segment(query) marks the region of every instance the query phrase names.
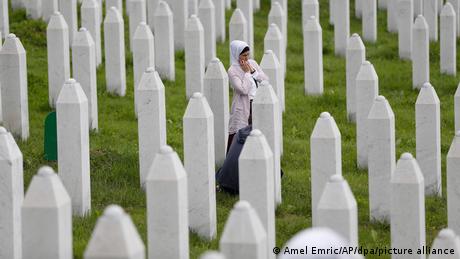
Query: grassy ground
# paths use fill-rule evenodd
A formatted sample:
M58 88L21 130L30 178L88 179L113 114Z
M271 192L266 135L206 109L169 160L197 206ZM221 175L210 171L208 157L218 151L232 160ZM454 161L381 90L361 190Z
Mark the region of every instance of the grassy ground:
M367 172L356 168L356 152L355 125L347 122L345 92L345 60L334 56L333 27L328 24L328 10L327 1L321 0L321 23L323 30L325 91L322 97L303 96L303 50L300 0L289 0L289 38L287 52L286 109L284 116L284 156L282 160L283 171L287 173L283 179L283 202L276 212L277 245L281 246L291 236L301 229L311 226L309 139L317 117L324 111L329 111L334 117L341 131L342 141L343 174L349 183L358 203L359 211L359 243L368 248L390 246L390 233L388 225L369 222ZM81 258L96 221L108 204L119 204L130 214L142 238L146 241L145 194L139 187L137 129L133 108L133 84L132 59L127 50L127 96L122 98L106 94L104 64L98 70L99 133L91 133L91 155L92 211L87 218L74 218L73 226L75 258ZM50 165L57 169L57 163L43 160L43 126L45 117L51 110L48 106L46 35L46 24L41 21L25 20L25 10L10 11L10 30L20 37L27 51L30 128L31 137L28 141L19 143L24 156L25 182L27 186L39 167L45 164ZM397 157L404 152L415 153L414 106L418 92L411 88L411 62L398 60L397 36L386 32L386 12L378 11L378 42L374 44L365 43L368 60L373 63L379 76L379 90L389 101L396 115L396 133ZM447 225L445 181L445 158L454 133L453 97L458 81L455 77L439 75L439 44L430 44L431 80L441 100L442 130L443 198L426 198L426 218L427 244L431 244L438 231ZM167 106L167 142L182 156L182 117L186 106L184 72L184 54L180 52L176 54L176 82L165 82ZM263 53L263 39L266 29L270 0L262 0L262 9L254 16L255 38L255 58L260 61ZM218 231L219 237L230 210L238 198L219 193L217 197ZM218 249L218 239L211 242L205 242L192 233L190 240L191 258L197 258L205 249ZM228 68L228 41L218 45L217 54ZM361 33L361 21L355 19L351 11L351 32ZM232 13L227 10L227 22Z

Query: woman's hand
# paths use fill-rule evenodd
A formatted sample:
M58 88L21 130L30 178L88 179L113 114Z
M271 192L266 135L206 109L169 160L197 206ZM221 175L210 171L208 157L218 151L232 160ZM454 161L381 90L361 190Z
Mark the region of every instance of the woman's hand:
M245 61L240 59L240 65L242 69L245 73L252 72L254 70L249 63L250 62Z

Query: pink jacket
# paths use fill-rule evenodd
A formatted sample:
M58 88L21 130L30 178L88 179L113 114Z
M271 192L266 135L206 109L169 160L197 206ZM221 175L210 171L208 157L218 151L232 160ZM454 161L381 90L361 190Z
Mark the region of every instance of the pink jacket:
M253 76L250 72L246 73L242 70L239 64L232 64L228 70L228 75L230 84L233 89L233 97L231 109L230 113L229 126L229 134L234 134L240 129L246 127L248 124L248 120L250 113L250 103L248 94L253 83ZM255 78L259 83L265 80L268 80L268 78L264 73L259 66L256 61L250 59L249 61L251 66L256 70Z

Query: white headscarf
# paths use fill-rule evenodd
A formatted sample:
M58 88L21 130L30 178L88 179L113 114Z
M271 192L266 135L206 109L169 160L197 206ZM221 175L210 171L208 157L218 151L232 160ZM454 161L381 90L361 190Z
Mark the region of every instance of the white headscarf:
M248 44L242 41L236 40L235 40L230 43L230 45L231 61L232 65L239 65L239 57L242 51L247 47L249 48Z
M302 231L293 236L285 245L281 250L278 256L278 259L338 259L359 258L363 257L353 255L341 254L322 254L320 255L316 254L312 254L312 248L314 247L324 249L337 248L341 247L348 246L348 242L346 242L344 238L328 228L318 227L314 228L310 228ZM307 246L308 254L294 254L284 253L286 249L305 249Z

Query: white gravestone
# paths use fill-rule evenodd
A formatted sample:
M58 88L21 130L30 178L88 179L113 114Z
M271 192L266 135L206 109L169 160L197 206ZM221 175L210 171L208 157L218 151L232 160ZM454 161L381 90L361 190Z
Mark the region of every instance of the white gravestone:
M76 36L72 46L72 70L74 78L81 86L88 100L88 127L92 130L98 130L98 116L97 93L96 63L94 42L89 32L85 28L81 28Z
M144 186L150 168L154 159L160 148L166 144L166 116L165 93L164 85L152 66L144 72L137 89L138 95L138 126L139 148L139 163L141 186Z
M47 22L48 22L50 18L54 13L58 11L58 0L42 0L42 18Z
M235 40L239 40L244 42L248 42L247 31L247 23L246 19L244 15L240 9L235 9L231 17L229 24L229 42L231 42ZM231 58L231 54L230 52L230 56Z
M69 77L70 79L70 65L69 42L69 34L68 27L63 16L57 12L51 16L50 21L47 27L47 44L48 66L48 76L49 98L49 104L53 109L62 86Z
M226 38L226 29L225 8L225 0L213 0L213 3L215 7L215 17L216 27L215 25L216 31L216 40L221 43L225 42Z
M337 0L329 0L329 23L330 25L334 25L335 11L335 1Z
M197 15L198 13L198 4L199 0L186 0L188 5L188 13L189 17L191 15Z
M147 190L146 194L147 214L147 231L149 259L159 259L168 258L189 259L189 235L187 189L187 174L177 154L168 146L163 146L156 155L147 178Z
M377 0L366 0L362 1L362 23L363 39L367 42L375 43L377 40Z
M26 52L20 40L13 34L9 34L6 38L0 53L0 75L2 86L2 90L1 88L3 126L14 135L19 137L23 140L27 140L29 136L29 122L28 99L27 65L26 56Z
M425 83L421 89L415 105L416 121L416 157L423 175L425 184L425 194L441 196L442 195L441 172L441 142L440 138L441 134L440 111L440 101L435 90L430 83Z
M150 27L143 22L141 22L138 27L134 36L133 43L133 57L134 91L134 100L136 117L138 114L138 91L139 83L143 74L147 68L151 67L155 68L155 60L154 37L150 29Z
M220 250L226 259L264 259L268 258L268 253L271 253L272 248L267 248L267 234L260 219L255 211L247 201L239 201L234 206L226 222L219 244Z
M203 88L204 94L209 104L214 116L214 138L216 167L222 166L226 157L229 113L229 81L227 71L219 59L215 58L209 64L204 77L204 86Z
M23 167L23 156L20 150L11 134L7 132L5 128L0 127L0 184L0 204L2 204L2 210L0 210L0 258L11 259L22 259L21 231L21 206L24 198Z
M365 60L366 52L365 47L359 35L355 33L349 39L347 44L346 57L346 99L348 119L351 122L356 122L356 77L360 69L362 64Z
M433 242L431 249L436 251L440 251L437 249L442 249L442 251L448 251L447 253L431 254L428 257L428 259L456 259L460 258L460 240L453 230L448 228L445 228L440 231L437 236Z
M453 139L449 150L447 156L447 164L446 168L447 172L446 176L447 188L447 205L448 223L448 227L458 233L460 232L460 194L458 191L458 186L460 183L460 176L458 173L460 169L460 131L457 131Z
M117 258L124 259L145 259L145 247L141 238L136 228L129 215L124 212L122 208L116 205L109 205L104 211L103 215L99 217L92 233L84 254L85 259Z
M273 158L273 154L265 137L259 129L253 129L247 138L238 160L239 168L239 194L240 200L244 200L249 202L257 213L267 233L267 247L275 247L276 243L275 226L275 209L273 200L274 194L274 181ZM271 252L268 258L275 259L275 254Z
M250 48L251 52L251 57L253 57L254 51L254 35L253 14L253 0L236 0L237 4L237 8L241 10L246 20L247 30L247 42Z
M341 174L335 174L330 177L324 188L317 206L317 216L318 218L315 226L320 227L327 227L335 231L342 236L345 237L351 246L358 246L358 210L357 203L351 190L347 182Z
M189 18L185 34L185 64L186 76L185 74L186 82L186 96L188 100L194 92L202 92L203 86L203 81L205 66L204 31L202 24L197 16L193 15Z
M110 7L115 7L120 13L121 14L123 13L123 9L122 0L105 0L106 6L106 12L107 12L112 8Z
M90 212L91 207L90 174L89 136L88 125L88 101L86 96L79 83L73 79L69 79L63 86L58 98L56 105L57 131L59 175L66 189L72 200L73 215L84 216Z
M166 79L171 81L175 81L175 67L174 44L174 33L173 14L166 2L160 1L157 9L154 14L154 28L156 37L154 37L155 47L155 59L156 69L159 74L161 78Z
M187 41L185 38L185 32L188 22L188 18L192 15L188 13L188 8L187 0L167 0L167 2L172 11L174 19L174 36L175 50L184 50Z
M460 25L459 21L460 17L460 0L446 0L446 3L450 3L452 6L455 12L456 16L455 22L456 26L456 32L457 38L460 37Z
M101 33L101 23L99 15L99 10L100 6L98 4L96 0L83 0L81 7L81 21L82 27L86 28L90 33L93 40L95 44L96 60L96 66L100 65L102 61Z
M393 33L397 33L398 31L398 1L400 0L388 0L387 7L387 31Z
M70 44L73 44L74 38L77 32L78 23L77 18L78 20L77 13L77 1L75 0L59 0L59 10L60 12L64 17L68 26L69 30L69 40Z
M369 61L364 61L356 78L356 130L357 152L357 163L359 168L367 168L368 158L368 126L367 128L368 120L368 115L373 103L379 92L378 77L373 66Z
M39 169L38 173L33 177L26 194L21 208L22 220L22 233L23 259L73 259L72 244L72 209L71 200L59 177L54 172L52 168L46 166Z
M285 50L283 37L281 32L276 24L272 23L269 27L264 37L264 51L271 50L272 50L277 57L279 61L281 66L282 74L283 78L285 78L286 66L286 50Z
M346 56L346 49L347 43L349 36L350 25L349 4L349 0L335 0L334 7L334 37L335 55L342 56Z
M286 24L287 20L285 16L285 13L281 6L279 2L273 2L271 6L271 7L268 18L268 23L269 25L273 23L275 23L278 27L283 37L285 48L287 45L287 28Z
M200 0L198 12L198 16L201 22L203 27L204 37L205 66L207 66L212 59L216 57L216 29L215 8L212 0Z
M439 41L438 40L438 1L436 0L423 0L423 15L428 25L429 31L429 37L430 41L435 42Z
M423 16L419 15L416 19L413 28L412 54L412 74L413 88L421 88L425 82L430 82L429 69L429 35L428 26Z
M413 15L413 0L399 0L397 6L397 11L398 33L399 55L400 59L411 60L412 44L412 37Z
M281 138L280 136L281 132L280 127L280 106L279 101L271 85L264 80L259 86L257 93L253 101L252 114L253 124L253 128L262 131L267 139L274 156L274 166L275 200L276 204L281 204L282 199L281 194L281 180L280 143Z
M215 169L214 146L214 120L212 111L205 97L200 93L194 93L190 99L183 118L183 123L184 161L184 165L188 175L189 222L191 230L195 232L201 237L210 240L215 239L217 230L216 217Z
M459 131L460 129L460 83L457 87L457 89L454 96L454 106L455 124L455 132Z
M456 14L451 4L446 2L441 12L440 19L440 72L446 74L456 76Z
M384 96L378 96L375 100L368 116L368 166L369 198L369 205L370 219L383 222L390 222L390 182L395 166L395 117L392 108Z
M121 13L115 8L113 7L108 10L104 23L105 54L105 62L106 88L108 92L122 96L126 95L126 79L125 56L124 22Z
M8 5L8 1L6 1L2 0L0 4L0 31L3 36L4 34L4 37L9 34L9 24ZM14 7L14 0L13 1L13 9Z
M133 43L135 35L135 33L140 23L145 23L147 22L146 13L146 0L130 0L130 15L128 21L129 19L129 36L130 50L133 51Z
M304 82L304 94L318 95L322 95L323 91L323 57L322 50L323 52L322 35L322 29L317 19L313 15L308 21L304 27Z
M313 16L319 20L320 16L319 11L319 4L318 0L303 0L302 3L302 26L305 26L308 21L312 15Z
M390 0L378 0L378 6L379 10L387 10L387 7L388 1L392 1Z
M154 17L156 12L156 8L159 6L160 2L167 4L165 1L159 0L146 0L146 14L147 20L146 22L150 27L153 33L155 24Z
M390 226L391 232L391 247L398 249L411 249L415 251L425 245L425 206L424 183L424 179L417 162L410 153L404 153L398 161L391 180L391 222ZM413 253L412 255L402 254L392 256L393 259L406 258L427 258L424 254Z
M317 206L324 188L327 182L332 175L338 174L342 174L341 142L341 134L337 126L333 117L327 112L323 112L317 120L314 128L310 137L311 185L311 193L312 225L315 227L318 221L317 212Z

